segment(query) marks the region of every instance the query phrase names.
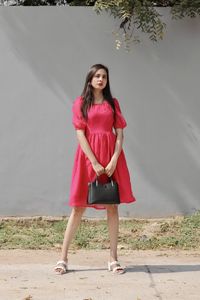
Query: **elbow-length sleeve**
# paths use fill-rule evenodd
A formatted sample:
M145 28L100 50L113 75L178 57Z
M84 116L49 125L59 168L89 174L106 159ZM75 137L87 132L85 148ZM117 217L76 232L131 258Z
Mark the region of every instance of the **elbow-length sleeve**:
M127 123L125 119L122 114L119 103L117 99L114 99L115 107L115 112L116 110L115 115L116 113L115 118L114 125L113 125L115 129L118 128L122 128L122 129L126 127L127 125Z
M83 116L81 110L81 98L79 98L81 97L77 98L74 102L72 106L72 114L73 112L72 122L74 126L75 129L85 129L86 125L86 121Z

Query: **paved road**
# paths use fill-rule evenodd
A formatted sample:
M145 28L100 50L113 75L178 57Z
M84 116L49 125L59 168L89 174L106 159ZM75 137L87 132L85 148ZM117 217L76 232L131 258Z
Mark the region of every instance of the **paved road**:
M70 250L69 257L69 265L70 271L66 274L61 276L54 273L53 268L59 257L60 250L53 251L37 250L0 250L0 300L61 300L65 299L70 300L113 300L169 300L200 300L200 251L124 251L120 250L118 259L121 261L122 265L127 267L127 272L123 275L114 275L106 270L109 250L97 251L85 251L81 250L74 252Z

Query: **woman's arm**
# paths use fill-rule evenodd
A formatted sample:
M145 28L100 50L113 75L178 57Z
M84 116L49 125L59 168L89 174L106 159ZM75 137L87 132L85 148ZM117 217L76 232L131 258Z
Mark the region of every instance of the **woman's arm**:
M121 152L124 138L123 131L123 129L119 128L117 128L115 129L117 137L116 140L115 145L115 149L113 154L111 160L117 160Z
M104 169L104 167L100 164L99 163L91 149L91 148L89 144L85 135L84 130L79 129L75 131L77 132L77 137L81 147L83 151L90 161L92 165L93 168L98 176L99 176L105 172Z
M109 163L106 167L105 170L106 174L110 177L114 173L117 163L117 161L122 149L123 141L124 137L123 133L123 129L121 128L116 128L115 130L117 135L115 145L115 149L111 159Z

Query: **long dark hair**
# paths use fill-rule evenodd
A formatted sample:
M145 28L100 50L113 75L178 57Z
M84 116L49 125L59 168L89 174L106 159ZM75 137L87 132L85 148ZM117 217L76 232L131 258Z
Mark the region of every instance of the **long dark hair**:
M110 89L109 76L109 72L108 68L104 65L100 64L96 64L92 66L91 67L86 77L84 88L81 95L83 102L81 109L82 113L84 118L87 119L87 110L91 107L94 102L93 88L91 84L92 79L95 74L99 69L103 69L106 71L107 75L107 83L104 89L103 90L103 95L105 100L110 104L113 109L114 113L114 118L115 116L115 107L114 102Z

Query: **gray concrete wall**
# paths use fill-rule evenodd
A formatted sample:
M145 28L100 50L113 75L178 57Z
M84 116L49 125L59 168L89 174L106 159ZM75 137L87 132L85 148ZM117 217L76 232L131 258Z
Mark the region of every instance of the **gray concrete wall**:
M165 40L154 45L144 34L142 44L134 47L132 53L126 53L123 49L115 51L112 33L114 22L108 15L98 16L91 8L71 7L1 7L0 12L0 166L0 216L35 215L69 215L71 209L67 206L73 161L77 142L74 129L71 122L71 107L73 99L81 93L87 71L92 64L102 62L110 68L112 94L119 99L123 113L129 126L124 130L124 148L130 172L133 191L137 199L137 203L120 206L120 216L151 217L159 217L180 214L189 214L200 208L200 122L199 113L200 109L199 90L200 60L200 19L187 19L179 21L171 21L167 8L162 10L165 16L165 21L168 25ZM99 217L104 216L106 212L87 209L86 216Z

